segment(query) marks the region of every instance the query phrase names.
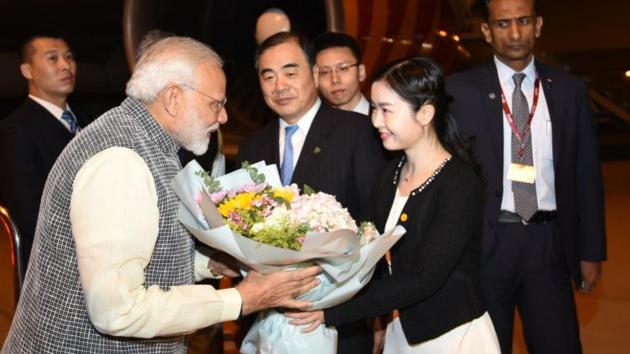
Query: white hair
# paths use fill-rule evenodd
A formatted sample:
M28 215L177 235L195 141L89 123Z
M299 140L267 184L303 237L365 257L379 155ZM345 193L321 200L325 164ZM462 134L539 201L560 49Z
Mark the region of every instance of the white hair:
M126 91L127 96L136 98L146 104L150 104L154 102L161 90L170 84L180 84L195 85L195 71L198 66L210 60L222 67L223 62L219 55L207 45L188 37L167 37L152 44L140 58L130 79L127 84Z

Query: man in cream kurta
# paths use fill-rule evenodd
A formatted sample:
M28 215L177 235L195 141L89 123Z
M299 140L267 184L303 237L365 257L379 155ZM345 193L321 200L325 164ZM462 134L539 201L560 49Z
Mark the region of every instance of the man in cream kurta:
M195 279L212 276L209 259L194 251L192 238L177 220L178 201L169 184L181 167L176 153L181 146L201 155L207 148L210 133L227 120L225 109L225 76L221 68L221 59L205 45L188 38L171 37L154 44L139 62L127 88L128 98L119 106L106 113L81 132L63 152L50 173L43 196L31 261L18 307L7 339L2 349L3 353L44 353L59 352L104 353L182 353L186 351L185 334L221 321L231 320L260 309L273 306L303 307L310 305L292 298L317 284L313 277L318 270L313 267L304 271L272 273L264 276L253 272L237 288L217 290L207 285L192 285Z

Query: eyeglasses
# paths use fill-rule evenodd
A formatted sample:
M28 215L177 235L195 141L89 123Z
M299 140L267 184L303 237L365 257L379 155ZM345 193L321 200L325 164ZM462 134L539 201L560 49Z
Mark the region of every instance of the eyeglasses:
M320 78L325 78L331 75L333 71L340 76L349 72L351 68L359 65L359 63L349 64L345 63L341 63L333 67L327 66L323 66L319 67L319 70L318 74Z
M211 99L211 101L209 105L212 110L216 113L220 113L221 111L225 106L227 102L227 98L225 97L221 100L216 99L202 92L187 84L181 84L181 86L187 87L195 92L204 96L210 99Z

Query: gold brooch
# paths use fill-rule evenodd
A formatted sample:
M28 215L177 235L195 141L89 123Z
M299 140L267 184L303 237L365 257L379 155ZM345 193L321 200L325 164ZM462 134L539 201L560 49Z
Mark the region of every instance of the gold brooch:
M315 147L313 153L315 154L319 154L321 151L322 150L318 147Z
M400 219L402 222L406 222L408 218L408 215L406 213L402 213L400 217Z

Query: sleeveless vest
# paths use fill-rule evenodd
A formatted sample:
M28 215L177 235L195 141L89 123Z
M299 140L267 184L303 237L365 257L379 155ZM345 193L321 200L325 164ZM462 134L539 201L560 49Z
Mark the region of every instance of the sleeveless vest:
M143 158L154 178L160 216L159 233L150 262L145 270L145 286L157 285L164 290L176 285L193 284L193 240L177 219L179 201L169 185L181 166L177 156L178 145L158 124L139 101L128 97L121 105L107 112L78 134L64 150L50 172L42 198L35 239L28 269L19 304L8 336L1 350L5 353L186 353L185 336L161 337L151 339L129 338L104 335L96 331L88 317L79 277L76 250L70 224L70 203L74 178L85 162L99 152L112 147L126 147L136 152Z

